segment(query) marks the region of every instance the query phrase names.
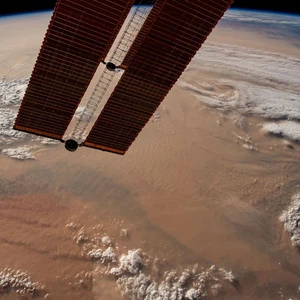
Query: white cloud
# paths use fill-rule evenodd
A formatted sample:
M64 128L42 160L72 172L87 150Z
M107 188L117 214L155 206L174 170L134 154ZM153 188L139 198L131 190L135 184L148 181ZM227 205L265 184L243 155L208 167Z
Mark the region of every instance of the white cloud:
M35 159L34 151L35 153L39 147L26 145L31 142L38 142L44 145L58 144L58 141L33 135L13 129L13 125L17 116L17 109L24 95L28 83L28 79L8 81L6 77L3 77L0 81L0 146L2 146L2 153L12 158L20 160L31 159ZM24 146L19 146L21 141ZM18 143L18 148L13 146ZM10 148L7 148L8 144Z
M17 114L16 112L10 109L0 108L0 129L11 129L9 128L13 126L12 125Z
M223 44L206 43L197 54L187 69L187 74L184 74L178 84L186 90L191 92L201 101L211 106L221 110L231 110L254 115L266 118L289 119L296 119L300 118L300 110L299 59L285 55L276 53ZM188 75L190 71L212 74L201 82Z
M276 136L281 137L285 137L291 140L298 142L300 142L300 123L292 121L281 121L283 122L279 122L275 123L276 122L268 123L264 124L262 128L265 131Z
M238 282L231 272L228 272L221 268L217 268L216 266L211 266L210 268L204 269L198 271L197 268L186 269L181 272L171 271L164 273L163 280L159 283L155 281L149 276L145 275L144 273L140 272L133 276L123 275L117 279L117 285L123 296L127 296L131 299L142 300L178 300L187 299L191 300L206 299L211 292L214 296L217 296L223 288L223 283L227 281L235 285Z
M12 158L19 160L35 159L35 157L33 153L31 153L32 149L34 149L34 147L23 146L23 147L12 148L4 149L3 148L2 153Z
M266 24L275 24L299 26L300 28L300 18L296 16L272 13L261 12L257 11L241 10L229 9L225 14L222 20L223 21L237 21L245 23Z
M115 246L111 245L103 251L103 246L102 239L97 232L102 226L94 226L95 233L93 235L89 229L89 237L86 233L85 227L81 227L79 223L69 222L66 226L73 235L73 239L81 248L81 255L84 257L94 261L93 281L102 280L105 278L115 281L117 288L124 298L135 300L181 300L186 299L195 300L202 299L210 295L218 296L222 291L226 291L229 283L236 287L238 286L238 281L231 271L213 265L209 267L199 267L198 264L181 266L177 265L171 269L166 270L167 264L167 260L162 258L153 257L139 249L125 250L128 248L124 244L124 240L122 239L123 246L118 245L118 240L114 241ZM84 275L85 279L91 277ZM99 285L96 282L95 287ZM78 273L75 278L78 278Z
M289 207L285 210L284 210L279 219L284 225L284 229L288 232L290 233L291 237L292 244L295 246L300 247L300 197L300 193L298 194L297 194L292 197L292 201Z
M4 77L0 79L0 104L10 105L14 105L19 104L24 96L28 83L29 79L25 79L8 81L5 77Z
M129 250L127 255L122 255L119 260L119 266L120 267L111 269L110 273L116 275L122 275L126 273L136 274L139 272L140 268L143 264L143 261L141 255L141 249L137 249L135 250Z
M75 115L77 118L81 118L80 117L82 114L85 108L84 106L79 106L76 110Z
M28 295L29 297L37 294L41 294L42 297L45 293L46 292L43 291L45 286L44 286L37 282L32 281L31 277L27 272L23 272L19 270L14 270L10 268L5 268L0 271L0 283L1 291L4 292L12 292L12 291L20 295ZM28 298L26 297L24 296L24 298Z

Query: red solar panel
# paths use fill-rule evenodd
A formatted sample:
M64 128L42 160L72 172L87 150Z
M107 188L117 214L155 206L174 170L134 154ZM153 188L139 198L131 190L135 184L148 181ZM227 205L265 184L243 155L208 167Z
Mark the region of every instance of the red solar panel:
M59 0L57 3L36 63L14 127L15 129L37 134L58 139L62 138L100 62L105 59L135 0Z
M124 154L153 114L193 57L229 6L234 0L196 0L192 1L182 0L157 0L147 19L123 62L123 66L127 68L84 143L85 146L91 147L120 154Z

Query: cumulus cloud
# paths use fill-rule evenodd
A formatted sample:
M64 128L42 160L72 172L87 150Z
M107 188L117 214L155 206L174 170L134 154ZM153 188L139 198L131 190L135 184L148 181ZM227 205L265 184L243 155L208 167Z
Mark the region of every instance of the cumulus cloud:
M95 225L92 230L72 221L65 225L69 229L74 241L81 249L81 256L94 262L94 267L93 272L94 277L93 282L97 281L110 280L114 281L118 290L126 299L141 300L194 300L214 298L213 296L219 296L226 293L229 284L238 289L239 285L237 278L229 271L215 265L202 267L197 264L186 264L182 266L177 264L173 267L168 263L167 258L160 258L151 256L139 248L129 250L123 238L119 237L122 242L122 247L116 235L113 242L108 245L102 241L112 240L106 235L103 236L99 234L99 228L103 229L103 225ZM92 273L84 275L83 281L88 282L91 278ZM77 274L75 279L81 276ZM94 287L98 288L97 282Z
M22 147L12 148L4 149L3 148L2 153L12 158L19 160L35 159L35 157L32 151L35 148L33 147L24 146Z
M162 281L158 283L148 276L141 272L139 272L132 276L125 274L119 277L116 282L118 288L124 296L130 297L130 299L143 300L159 300L163 299L170 300L191 300L206 299L210 296L218 296L224 287L223 283L227 281L236 286L237 281L233 274L221 268L217 268L216 266L212 266L206 269L198 270L196 268L186 269L181 272L171 271L164 273Z
M25 93L28 83L29 79L14 80L10 81L5 78L7 77L4 77L0 79L0 102L1 102L6 105L14 105L19 104L20 101L23 97Z
M117 267L108 267L105 272L106 275L111 275L115 276L117 286L123 296L138 300L159 300L163 299L170 300L181 300L185 299L194 300L206 298L211 295L216 296L224 289L224 283L228 282L236 286L238 285L237 279L231 271L226 271L225 269L214 266L199 269L197 265L184 269L181 271L172 270L164 272L160 280L156 281L149 274L151 263L147 262L147 254L143 253L140 248L133 250L129 250L127 254L122 254L119 258ZM106 264L106 261L101 262Z
M50 145L59 143L56 140L40 137L22 132L13 129L13 125L17 116L17 111L25 92L29 80L27 79L14 80L10 81L5 77L0 79L0 147L2 147L1 153L10 157L18 160L35 159L35 152L39 150L36 144ZM35 145L30 146L34 141ZM21 147L19 143L23 144Z
M4 292L9 293L14 292L18 294L24 296L19 296L27 299L26 295L31 298L31 297L35 297L38 295L43 296L47 294L44 291L45 286L37 282L32 281L31 276L27 272L23 272L20 270L14 270L10 268L5 268L0 271L0 284L1 292L4 293Z
M288 138L289 139L298 142L300 142L300 123L292 121L281 121L281 122L274 123L276 122L268 123L264 124L262 128L265 131L275 136Z
M279 218L282 223L283 221L284 227L284 228L291 236L291 240L293 245L299 248L300 248L300 223L299 225L300 219L300 192L292 197L292 201L289 207L285 210L283 212Z

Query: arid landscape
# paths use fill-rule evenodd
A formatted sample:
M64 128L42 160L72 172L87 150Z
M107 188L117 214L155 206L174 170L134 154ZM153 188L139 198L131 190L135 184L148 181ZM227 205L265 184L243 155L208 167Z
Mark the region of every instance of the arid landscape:
M239 11L233 11L219 24L125 156L120 156L82 147L75 153L66 152L63 145L28 135L16 136L9 131L33 66L51 13L19 16L0 19L0 37L3 42L0 51L0 117L1 141L0 170L0 246L0 299L60 299L65 300L104 299L300 299L300 254L291 241L291 234L295 235L298 223L288 233L279 218L290 205L292 197L300 192L299 103L300 90L298 84L300 49L298 39L293 35L284 37L284 32L276 40L268 30L264 31L243 23L246 17ZM233 30L232 22L240 22L245 25ZM270 21L282 18L272 14ZM300 24L300 19L295 17L295 23ZM262 12L256 19L264 17Z

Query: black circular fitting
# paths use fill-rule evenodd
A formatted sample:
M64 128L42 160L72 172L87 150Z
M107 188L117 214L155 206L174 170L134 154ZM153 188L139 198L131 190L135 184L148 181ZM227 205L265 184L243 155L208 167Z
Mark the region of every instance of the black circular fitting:
M65 148L69 151L73 152L77 150L78 146L78 144L75 140L69 139L65 142Z
M106 68L110 71L115 71L117 67L114 63L110 62L106 63Z

